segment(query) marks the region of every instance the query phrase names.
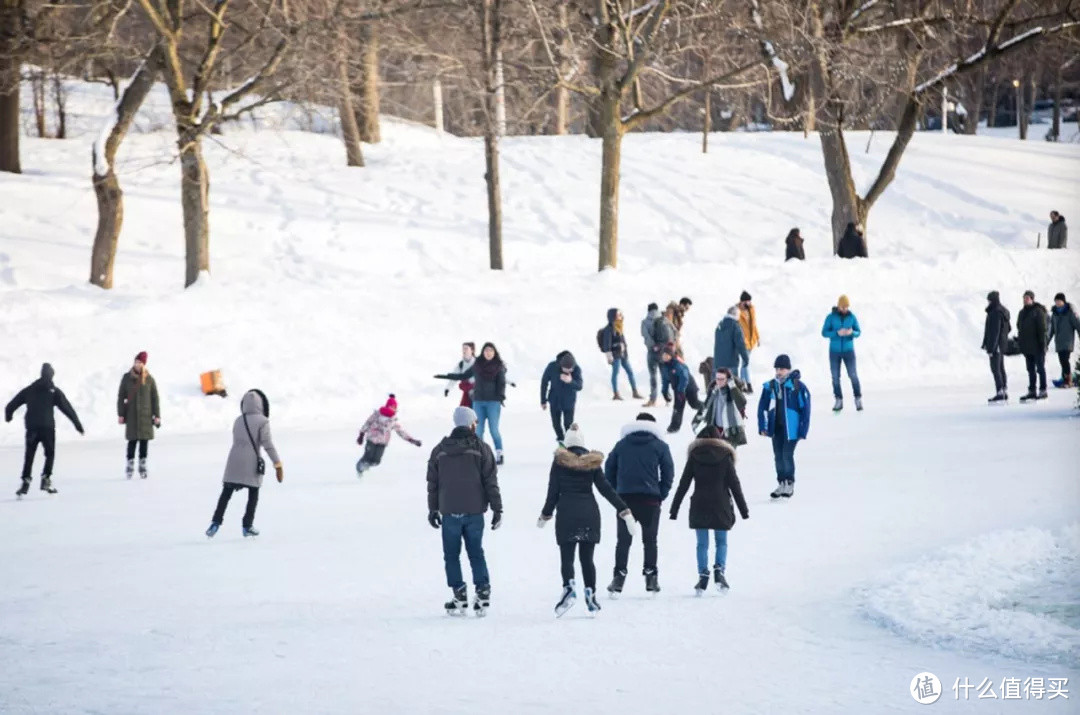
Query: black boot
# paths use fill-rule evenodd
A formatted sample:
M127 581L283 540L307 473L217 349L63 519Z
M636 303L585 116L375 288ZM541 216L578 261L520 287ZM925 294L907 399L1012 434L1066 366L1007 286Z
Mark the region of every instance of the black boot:
M1028 393L1020 398L1020 402L1025 403L1023 402L1033 401L1037 399L1037 395L1034 389L1029 389Z
M645 572L644 575L645 577L646 591L652 593L657 593L661 591L658 581L658 575L657 570L653 569Z
M625 570L616 570L612 580L607 589L613 597L622 592L627 574Z
M22 480L20 488L16 491L16 496L20 498L28 493L30 486L30 480Z
M707 571L704 571L699 574L699 578L695 586L695 592L697 596L702 596L708 588L709 582L709 575Z
M720 566L714 566L713 573L714 571L714 578L717 589L722 591L730 588L725 576L724 568Z
M56 494L57 490L52 486L51 479L51 475L43 475L41 482L40 489L50 494Z

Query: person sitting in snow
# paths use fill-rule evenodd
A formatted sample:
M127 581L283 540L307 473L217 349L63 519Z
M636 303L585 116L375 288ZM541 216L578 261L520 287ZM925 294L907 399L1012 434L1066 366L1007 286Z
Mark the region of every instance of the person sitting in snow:
M381 463L386 448L391 438L391 433L396 432L401 438L418 447L422 446L421 441L410 436L399 424L396 417L398 406L395 395L391 393L385 405L372 413L361 428L357 441L357 445L363 445L366 436L367 444L362 458L357 462L356 469L359 477L368 469Z

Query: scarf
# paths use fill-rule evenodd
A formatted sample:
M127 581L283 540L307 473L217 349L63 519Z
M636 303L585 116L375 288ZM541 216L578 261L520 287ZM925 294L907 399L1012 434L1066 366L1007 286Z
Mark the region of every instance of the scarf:
M491 360L488 360L481 356L476 359L474 367L474 373L478 376L486 380L494 380L502 367L502 361L497 357Z
M715 422L721 429L725 431L731 428L741 426L742 422L741 417L737 410L733 399L731 399L730 388L726 386L723 388L719 388L715 410Z

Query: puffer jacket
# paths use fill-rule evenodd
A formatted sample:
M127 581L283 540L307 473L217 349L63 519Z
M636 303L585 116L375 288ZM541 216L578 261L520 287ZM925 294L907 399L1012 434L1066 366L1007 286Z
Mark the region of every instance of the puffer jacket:
M1060 352L1072 352L1075 344L1074 337L1080 334L1080 317L1078 317L1071 304L1067 303L1061 307L1054 306L1051 310L1049 338L1053 340L1055 351Z
M671 518L676 519L682 502L692 483L695 489L690 501L689 525L690 529L730 530L735 524L735 513L732 502L733 497L741 516L744 520L749 518L749 512L735 468L735 449L721 439L697 439L689 445L687 462L670 509Z
M494 512L502 512L503 508L497 477L497 468L494 455L490 447L479 439L472 430L459 426L438 444L432 452L428 461L427 476L428 509L446 514L484 514L489 504Z
M726 315L718 324L714 334L714 349L713 353L714 369L725 367L737 372L740 360L747 364L749 363L749 354L743 330L738 319L734 316Z
M627 506L604 477L603 469L604 457L602 453L578 447L556 450L549 477L547 498L540 514L546 517L556 514L555 525L556 539L559 544L579 542L598 544L601 539L601 516L593 491L594 487L619 512L626 510Z
M241 400L241 416L235 420L232 431L233 441L227 460L223 478L223 482L258 488L262 486L263 476L257 473L257 463L260 456L259 450L265 450L270 460L267 470L280 463L280 458L272 440L269 418L269 407L259 392L253 390L246 393Z
M125 436L128 441L143 440L153 440L155 435L155 420L160 420L160 405L158 392L154 378L144 367L142 375L137 375L131 369L122 377L118 393L117 410L118 416L124 418Z
M396 416L388 417L376 409L360 428L360 434L370 443L382 445L388 444L394 431L403 439L410 442L415 441L399 424Z
M660 501L666 499L672 486L674 475L674 465L670 450L663 438L661 428L657 423L648 421L636 421L623 427L620 439L607 457L604 467L605 477L619 495L639 495L655 497Z
M794 369L782 383L776 379L764 383L758 407L758 430L771 438L775 433L777 410L783 410L787 441L806 440L810 423L811 409L811 401L810 392L800 378L800 372Z
M1045 307L1039 303L1035 302L1030 305L1024 307L1018 312L1017 327L1018 333L1017 337L1021 353L1025 355L1036 355L1045 353L1048 341L1048 316Z
M861 329L858 320L853 312L842 314L838 308L834 308L825 320L822 329L822 336L829 339L829 353L846 353L854 351L854 340L861 335ZM840 329L853 329L852 334L843 336L837 334Z

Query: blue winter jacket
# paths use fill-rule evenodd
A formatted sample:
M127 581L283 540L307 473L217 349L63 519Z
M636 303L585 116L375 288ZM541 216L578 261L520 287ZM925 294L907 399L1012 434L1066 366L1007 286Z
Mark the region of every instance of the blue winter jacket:
M745 336L737 318L726 314L718 324L714 334L714 341L713 364L715 369L726 367L736 371L739 366L740 358L744 364L749 364L749 353L746 346Z
M845 316L835 307L825 320L822 330L822 336L830 339L830 353L846 353L854 351L854 339L859 337L862 332L855 314L849 311ZM836 331L850 327L854 332L848 336L839 336Z
M673 357L670 361L660 363L660 380L662 387L661 392L668 395L668 388L675 385L675 395L681 395L685 393L694 379L685 363L677 357Z
M796 370L790 373L782 384L776 379L764 383L758 407L758 430L767 434L770 438L774 435L777 409L784 409L787 441L806 439L810 424L811 410L811 394L800 378L800 372Z
M541 383L541 406L550 403L553 408L568 410L575 408L577 395L583 386L583 379L581 369L576 363L571 374L571 381L567 384L560 379L561 372L560 361L564 355L571 355L567 350L559 354L553 362L549 363L543 373Z
M636 421L623 427L620 439L607 457L604 469L606 478L619 495L640 495L657 497L661 502L666 499L673 484L674 468L672 456L668 445L663 441L660 427L656 422Z

